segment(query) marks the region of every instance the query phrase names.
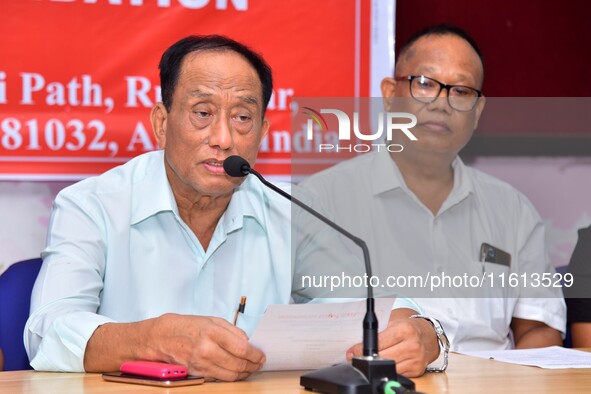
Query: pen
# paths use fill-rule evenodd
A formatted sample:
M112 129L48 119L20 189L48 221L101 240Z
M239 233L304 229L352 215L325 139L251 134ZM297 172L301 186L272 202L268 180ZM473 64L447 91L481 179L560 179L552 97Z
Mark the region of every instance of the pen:
M244 313L245 309L246 301L247 297L246 296L242 296L238 307L235 313L233 324L235 327L237 322L237 321L239 313Z

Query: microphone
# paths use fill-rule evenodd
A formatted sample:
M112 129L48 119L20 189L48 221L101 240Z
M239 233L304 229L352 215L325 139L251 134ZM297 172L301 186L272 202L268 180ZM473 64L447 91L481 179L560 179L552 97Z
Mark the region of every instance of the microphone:
M396 372L395 361L380 358L378 354L378 320L375 312L373 288L370 281L367 291L366 312L363 322L363 357L354 357L351 365L345 364L324 368L301 376L300 383L305 389L329 393L384 393L386 389L392 390L390 382L397 382L402 385L399 391L388 391L392 392L412 392L415 388L414 382L402 375L398 376ZM281 195L351 240L361 248L363 252L366 273L368 278L372 278L372 272L368 247L364 241L346 230L295 197L289 194L268 181L259 173L252 168L244 158L234 155L225 159L223 165L225 172L231 177L244 177L250 174L254 175L266 186Z

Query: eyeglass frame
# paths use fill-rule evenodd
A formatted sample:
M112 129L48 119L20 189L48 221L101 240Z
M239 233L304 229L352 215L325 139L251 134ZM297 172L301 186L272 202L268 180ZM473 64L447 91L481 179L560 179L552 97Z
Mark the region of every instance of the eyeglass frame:
M441 94L444 89L447 90L447 101L449 106L455 110L461 112L469 112L473 110L476 106L479 100L479 98L483 96L482 91L465 85L451 85L443 83L435 79L428 77L424 75L404 75L402 76L394 77L394 81L401 81L405 80L409 82L409 91L412 97L416 100L424 104L430 104L434 102ZM412 90L412 81L417 78L424 78L434 82L438 84L440 88L437 95L434 96L432 100L427 102L419 100L419 98L415 97ZM466 110L458 109L453 106L449 100L450 96L450 90L455 87L469 89L477 93L476 99L473 105L470 109ZM420 97L423 98L429 98L427 97Z

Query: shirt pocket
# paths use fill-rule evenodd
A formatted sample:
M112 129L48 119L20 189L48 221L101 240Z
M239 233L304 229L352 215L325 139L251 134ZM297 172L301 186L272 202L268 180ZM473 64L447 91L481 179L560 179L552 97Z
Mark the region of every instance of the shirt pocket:
M485 262L479 262L476 264L480 264L482 271L482 283L480 287L483 290L476 295L479 297L504 298L516 295L516 290L518 293L518 284L516 280L515 274L513 274L509 266L495 263Z

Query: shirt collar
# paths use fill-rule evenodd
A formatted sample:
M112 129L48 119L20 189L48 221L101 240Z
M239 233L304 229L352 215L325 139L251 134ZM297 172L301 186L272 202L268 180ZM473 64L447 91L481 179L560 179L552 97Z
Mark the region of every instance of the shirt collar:
M371 177L371 184L373 195L376 196L382 193L399 188L407 190L407 188L402 176L397 166L390 156L390 153L385 150L381 150L374 154L370 162L371 169L374 173Z
M225 232L229 233L243 227L244 217L253 217L266 232L264 206L269 205L268 197L264 192L263 185L253 176L249 175L240 186L236 188L228 206L221 219L221 223Z
M131 223L136 224L160 212L169 211L173 212L178 216L178 207L166 174L164 162L164 151L148 153L148 162L142 171L136 174L131 180L134 184ZM268 198L263 192L262 186L252 176L248 176L245 180L235 191L226 210L220 220L226 234L242 227L244 216L252 217L266 230L263 206L268 203Z
M376 196L382 193L399 188L408 193L413 194L406 185L401 173L395 162L387 151L379 151L374 154L371 160L371 168L373 172L371 179L371 184L373 195ZM468 169L458 155L452 162L452 167L454 171L454 184L451 192L442 207L441 212L446 208L459 202L474 192L474 187L472 182L467 173Z
M166 174L164 162L164 151L160 150L155 152L146 153L148 162L133 175L131 181L133 185L131 224L136 224L160 212L167 211L171 211L178 215L178 208Z
M454 171L454 184L451 192L439 211L441 212L465 199L470 195L474 194L474 185L468 173L469 169L463 162L459 156L457 156L452 163L452 167Z

